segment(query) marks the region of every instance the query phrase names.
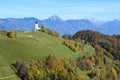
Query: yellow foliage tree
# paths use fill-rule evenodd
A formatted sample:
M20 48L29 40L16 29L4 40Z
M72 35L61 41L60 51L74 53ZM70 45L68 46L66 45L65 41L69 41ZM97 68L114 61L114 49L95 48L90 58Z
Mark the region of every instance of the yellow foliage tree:
M111 71L114 77L114 80L118 80L118 78L116 70L113 68L111 68Z
M17 37L16 36L16 32L13 30L12 30L8 33L8 37L13 38Z

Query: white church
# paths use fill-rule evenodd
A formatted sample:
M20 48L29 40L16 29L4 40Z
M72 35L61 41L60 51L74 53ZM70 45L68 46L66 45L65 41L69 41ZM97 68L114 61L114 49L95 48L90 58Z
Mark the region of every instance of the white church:
M35 31L39 30L40 29L41 29L39 26L38 22L36 20L35 27Z

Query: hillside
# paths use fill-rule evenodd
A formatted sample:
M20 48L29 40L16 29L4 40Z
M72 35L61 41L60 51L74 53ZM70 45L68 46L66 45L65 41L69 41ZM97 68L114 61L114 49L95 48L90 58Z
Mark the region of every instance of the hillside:
M79 60L82 60L85 64L85 61L89 63L94 63L93 69L89 69L88 67L86 68L82 66L81 65L81 69L86 70L84 71L88 70L86 71L92 70L91 74L90 75L92 79L93 80L110 80L108 79L115 80L119 80L120 78L120 66L119 68L120 64L120 35L106 35L96 31L88 30L77 31L72 37L74 41L75 40L79 38L82 40L84 40L86 44L89 44L93 46L96 52L96 55L92 55L94 56L87 58L83 58Z
M38 31L34 32L36 31L28 32L17 32L17 38L13 39L7 37L5 32L3 31L1 31L0 34L0 79L8 77L6 80L8 79L13 80L13 79L17 79L17 77L14 72L10 67L10 65L16 62L17 61L24 61L37 60L44 57L49 55L50 54L54 54L58 56L59 57L73 58L77 58L79 55L78 53L74 52L64 45L63 44L64 39L60 37L60 38L53 37L42 32ZM85 45L84 50L80 55L83 56L88 54L90 55L94 55L95 53L94 47L93 49L90 45ZM91 49L91 50L88 50L88 48ZM7 72L8 70L9 72L9 73ZM90 51L92 50L92 52Z
M53 54L53 53L49 55L50 54L44 55L47 57L42 58L43 56L40 58L33 59L33 61L30 57L30 60L21 60L14 63L14 66L17 70L17 75L23 80L27 79L28 80L40 79L47 80L45 79L54 80L59 80L63 79L68 80L72 79L73 80L105 80L109 79L114 80L119 80L120 67L118 66L120 65L119 58L120 60L119 55L119 35L115 35L111 36L102 34L98 32L89 30L84 30L82 31L76 32L73 36L67 35L62 38L58 37L60 38L51 37L59 41L64 47L67 47L72 50L73 54L72 56L69 56L69 54L66 54L66 58L62 58L65 57L63 55ZM36 35L32 35L32 37L28 32L26 35L26 33L21 32L18 34L18 38L20 38L21 34L25 37L27 35L27 37L32 38ZM33 30L32 34L36 34L41 33L40 31L44 31L42 32L49 34L49 30L42 28L41 30L37 32L34 32ZM43 36L41 34L41 39L35 38L35 40L42 40ZM54 47L54 51L56 48L57 47ZM50 38L47 38L46 36L46 38L50 40ZM45 48L44 46L41 48ZM47 34L43 35L45 36ZM43 43L40 44L43 45ZM118 43L118 44L114 44L117 43ZM48 46L51 47L53 46ZM76 53L76 57L75 55Z
M28 32L26 33L21 32L17 33L17 35L18 37L16 39L12 39L5 37L7 38L1 38L0 41L0 54L1 58L5 59L2 61L5 61L10 64L11 63L12 63L17 60L24 60L37 59L41 57L43 57L49 54L55 54L61 57L75 57L78 55L72 51L65 46L61 43L62 39L58 39L45 34L46 33L38 32ZM6 63L0 62L0 66L4 66L5 64Z
M47 79L51 80L56 79L60 79L71 80L69 79L78 80L100 80L100 79L104 80L109 79L118 80L120 71L120 67L119 66L120 64L119 59L120 61L119 52L120 48L119 47L119 42L120 36L118 35L112 35L114 36L106 35L102 34L96 31L86 30L76 32L73 36L69 35L64 35L63 38L58 34L52 30L47 29L43 26L41 30L28 32L22 32L20 31L18 32L12 31L12 32L0 31L0 79L7 80L20 80L20 77L22 80L27 79L27 80L36 79ZM15 36L16 37L10 38L11 34L13 36L13 32L14 32Z
M101 46L103 48L110 53L110 56L111 54L114 58L114 59L118 60L116 59L120 59L120 51L119 53L120 49L120 40L119 35L105 35L96 31L88 30L82 30L84 31L79 31L74 34L73 36L74 40L75 38L79 38L83 40L85 40L85 42L89 42L91 44L95 47L97 45Z

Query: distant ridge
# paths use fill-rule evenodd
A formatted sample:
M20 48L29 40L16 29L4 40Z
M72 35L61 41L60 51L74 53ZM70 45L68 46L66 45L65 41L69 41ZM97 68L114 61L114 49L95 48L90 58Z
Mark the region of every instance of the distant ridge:
M87 30L85 29L95 30L105 34L120 34L120 20L116 19L111 21L101 21L101 22L97 20L96 20L93 18L74 20L70 19L71 20L64 20L58 16L56 15L54 15L50 17L49 18L44 20L40 20L36 18L32 17L26 18L10 18L0 19L0 30L8 30L6 31L13 30L18 30L29 31L34 30L34 25L37 20L39 24L39 25L43 24L47 27L46 28L52 29L62 34L73 34L78 31L81 30Z
M63 21L62 18L58 17L60 16L54 15L50 17L47 19L52 20L59 20Z

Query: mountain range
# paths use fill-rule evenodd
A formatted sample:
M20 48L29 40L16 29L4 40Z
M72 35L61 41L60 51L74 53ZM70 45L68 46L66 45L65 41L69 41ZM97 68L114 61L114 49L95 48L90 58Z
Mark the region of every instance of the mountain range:
M49 18L44 20L40 20L36 18L32 17L28 18L10 18L0 19L0 30L8 30L6 31L12 30L16 30L29 31L34 30L34 25L36 21L40 24L38 25L40 25L44 24L46 28L54 30L62 34L73 34L78 31L81 30L88 30L86 29L98 31L104 34L111 34L109 35L116 34L120 34L120 20L116 19L111 21L98 21L92 18L75 20L72 19L68 20L64 20L58 16L56 15L54 15L50 17Z

